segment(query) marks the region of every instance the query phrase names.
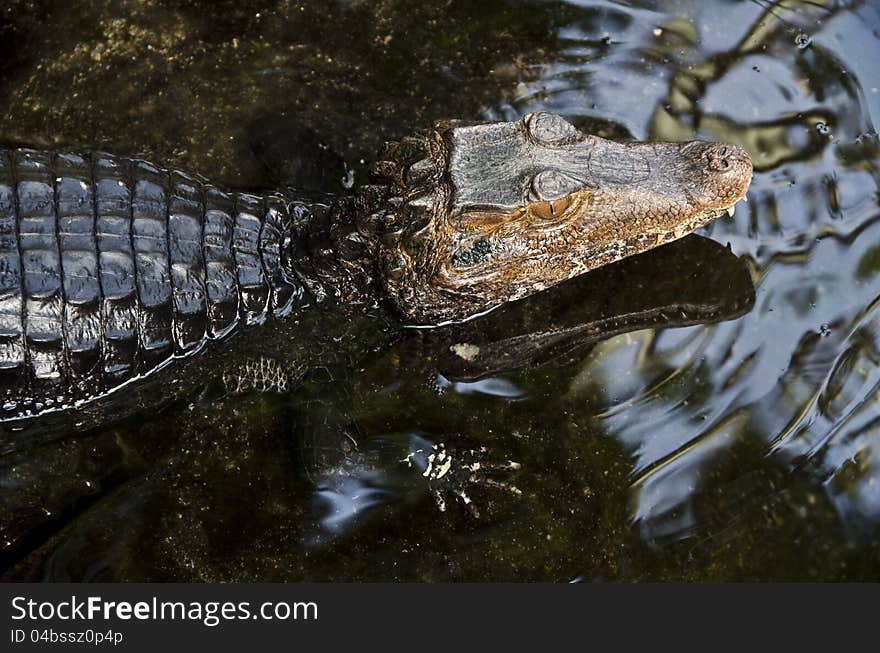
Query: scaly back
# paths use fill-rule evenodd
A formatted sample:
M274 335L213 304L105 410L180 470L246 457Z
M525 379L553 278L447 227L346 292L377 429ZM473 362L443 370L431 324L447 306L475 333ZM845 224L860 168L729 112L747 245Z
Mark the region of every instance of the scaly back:
M303 293L301 288L282 277L280 254L282 241L295 228L296 214L281 197L229 193L183 173L161 169L143 161L101 154L85 155L19 149L0 152L0 422L65 407L102 395L230 333L241 323L260 323L268 314L285 315Z

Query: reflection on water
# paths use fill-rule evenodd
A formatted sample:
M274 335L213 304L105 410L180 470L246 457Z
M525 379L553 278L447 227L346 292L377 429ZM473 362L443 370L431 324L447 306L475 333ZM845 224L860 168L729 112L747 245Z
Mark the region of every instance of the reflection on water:
M337 2L326 19L308 3L298 24L285 3L258 18L231 10L221 40L195 14L162 8L126 19L95 7L99 35L81 33L49 11L45 20L70 27L59 42L34 41L26 13L6 28L20 42L34 42L35 56L19 55L0 71L14 105L5 108L0 133L9 140L89 145L153 156L247 185L279 180L247 140L255 125L288 125L292 117L317 131L357 168L376 144L439 117L508 118L547 108L607 136L678 140L699 137L739 143L757 163L749 202L693 239L586 278L447 332L416 331L328 364L330 382L311 381L291 396L230 399L208 418L183 405L141 425L125 425L5 462L0 477L8 578L544 580L880 578L880 218L880 7L870 2L572 1L453 3L444 11L408 3L405 10ZM487 447L486 462L515 459L522 469L496 479L516 486L520 495L489 485L466 487L482 514L476 521L453 500L465 485L431 485L447 498L446 512L438 512L426 488L427 453L443 444L454 458L470 448ZM133 77L155 85L151 97L123 95L98 110L85 88L108 81L107 58ZM185 98L195 110L181 113L176 128L156 119ZM225 103L213 91L219 74L230 80ZM157 37L171 22L188 40ZM174 130L188 134L186 146L168 147ZM155 49L138 56L141 40ZM356 22L356 39L342 36Z

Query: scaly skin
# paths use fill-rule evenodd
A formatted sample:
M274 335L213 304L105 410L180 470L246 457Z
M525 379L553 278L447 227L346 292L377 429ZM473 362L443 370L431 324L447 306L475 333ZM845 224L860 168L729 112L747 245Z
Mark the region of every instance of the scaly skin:
M233 332L239 325L261 323L268 315L285 316L303 296L302 286L283 277L279 249L295 230L296 207L276 196L263 197L225 192L183 174L160 169L144 162L101 154L89 155L17 150L0 153L0 380L3 421L69 407L107 393Z
M728 211L746 193L753 169L747 155L735 146L705 143L615 143L581 133L558 116L541 113L516 122L467 126L439 125L429 134L390 144L374 168L375 182L350 195L310 204L277 194L262 197L223 191L202 180L136 160L110 156L16 150L0 152L0 420L8 428L23 419L77 407L114 392L247 326L320 304L336 308L337 320L368 307L389 305L403 322L434 325L462 320L586 272L681 237Z

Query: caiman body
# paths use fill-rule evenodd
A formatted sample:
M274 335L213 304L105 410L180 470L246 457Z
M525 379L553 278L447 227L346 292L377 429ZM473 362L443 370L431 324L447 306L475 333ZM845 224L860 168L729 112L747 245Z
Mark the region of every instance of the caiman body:
M303 296L302 286L284 276L281 269L282 239L296 237L297 206L274 196L263 197L225 192L181 173L162 170L140 161L97 154L88 156L18 150L3 152L0 161L0 361L4 418L30 415L81 403L125 384L234 331L241 324L261 323L270 315L284 317Z
M435 325L462 320L586 272L681 237L728 211L745 193L752 175L749 157L736 146L705 143L616 143L581 133L556 115L536 113L517 122L467 126L441 125L428 134L389 145L373 170L374 182L349 195L308 203L288 194L255 195L223 191L200 178L114 155L12 150L0 152L0 361L2 449L14 448L17 425L46 413L80 409L95 399L122 391L178 358L186 358L246 327L309 310L325 311L338 321L366 309L387 309L403 324Z

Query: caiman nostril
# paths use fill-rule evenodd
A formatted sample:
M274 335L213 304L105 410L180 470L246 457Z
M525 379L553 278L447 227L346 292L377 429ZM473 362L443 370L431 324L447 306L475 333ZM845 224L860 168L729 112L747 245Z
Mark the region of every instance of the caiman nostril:
M731 166L729 159L726 157L713 156L709 158L708 165L711 170L723 172L729 170Z

